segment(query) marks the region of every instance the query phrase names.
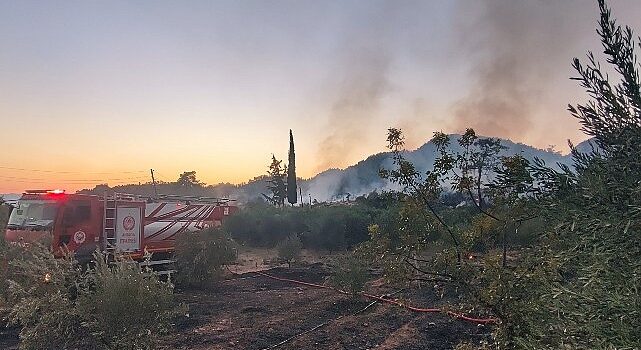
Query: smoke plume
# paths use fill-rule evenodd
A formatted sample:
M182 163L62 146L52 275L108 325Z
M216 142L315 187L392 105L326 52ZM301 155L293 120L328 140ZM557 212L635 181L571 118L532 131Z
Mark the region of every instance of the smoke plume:
M357 24L342 27L341 40L335 50L335 68L332 74L330 87L324 92L328 99L327 110L327 125L320 137L318 151L317 170L321 171L329 168L346 166L360 159L362 155L368 153L367 144L370 137L381 137L371 132L371 127L376 125L381 114L382 100L391 92L390 67L395 54L394 45L395 38L400 32L391 26L399 16L411 9L410 5L381 1L374 1L366 9L352 14L348 22Z
M567 80L572 53L568 51L585 26L590 27L593 23L574 22L567 17L571 13L591 11L589 2L565 1L521 1L488 0L476 2L465 2L460 5L461 37L461 54L472 62L469 81L470 89L466 96L452 106L453 119L452 126L453 131L460 131L471 126L479 133L485 135L520 138L532 128L534 118L542 112L542 105L549 105L549 87L560 78ZM557 113L563 113L562 104Z
M346 67L344 78L339 87L338 97L331 107L328 122L328 134L321 142L319 146L319 160L318 169L323 170L337 165L344 166L350 159L369 133L369 126L375 121L381 99L389 89L389 85L386 74L389 64L389 58L384 54L367 50L360 50L351 57L351 62Z

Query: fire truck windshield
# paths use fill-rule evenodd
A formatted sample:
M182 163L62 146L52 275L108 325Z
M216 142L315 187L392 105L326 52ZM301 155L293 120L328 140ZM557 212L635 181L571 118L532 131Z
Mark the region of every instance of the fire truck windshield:
M6 228L13 229L43 229L51 227L54 223L59 205L56 201L34 200L23 200L18 202L11 214Z

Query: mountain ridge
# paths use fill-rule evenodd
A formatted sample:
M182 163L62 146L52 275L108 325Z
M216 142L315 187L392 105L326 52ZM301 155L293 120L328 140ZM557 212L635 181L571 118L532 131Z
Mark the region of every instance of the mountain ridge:
M379 169L384 168L390 169L393 165L391 152L380 152L371 155L345 168L331 168L323 171L308 179L299 179L298 184L303 195L302 201L306 203L314 200L319 201L336 201L351 198L377 191L396 189L395 185L379 177ZM240 202L245 203L262 199L261 193L266 193L266 175L261 175L245 183L237 185L231 184L220 184L189 188L180 187L173 183L158 184L158 193L169 194L195 195L234 198ZM500 155L521 154L530 161L536 158L543 160L546 164L558 168L557 164L572 165L572 158L570 154L565 155L552 150L546 150L500 138L502 145L507 148ZM414 150L403 151L406 159L412 162L420 173L431 170L437 154L435 144L430 140ZM133 193L143 195L153 195L153 185L148 184L116 186L112 189L118 192ZM82 190L83 193L99 193L110 188L103 185L99 185L92 189ZM590 139L575 145L581 151L590 151ZM458 134L450 134L451 145L456 151L458 148Z

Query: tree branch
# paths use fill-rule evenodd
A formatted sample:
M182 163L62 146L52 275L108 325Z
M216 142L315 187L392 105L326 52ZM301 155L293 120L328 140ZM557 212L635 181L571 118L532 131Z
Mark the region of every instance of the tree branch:
M481 206L475 201L472 193L470 188L468 187L467 189L468 193L474 204L477 209L482 213L490 217L495 220L500 222L504 222L504 220L500 219L497 217L488 212L481 208Z
M413 264L408 261L407 258L403 261L410 266L415 270L419 272L428 275L432 275L447 278L451 280L452 278L453 280L453 276L449 275L450 274L445 274L433 272L425 271L419 268Z

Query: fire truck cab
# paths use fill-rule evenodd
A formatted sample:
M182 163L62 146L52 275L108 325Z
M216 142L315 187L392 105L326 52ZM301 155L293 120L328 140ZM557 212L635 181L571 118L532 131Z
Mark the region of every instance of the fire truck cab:
M18 244L28 244L36 241L49 240L54 253L59 256L68 251L73 252L79 261L90 259L93 252L97 249L104 251L112 250L127 253L135 259L140 258L146 253L170 253L174 251L176 237L180 234L220 225L225 218L235 212L238 208L229 204L229 200L204 200L200 198L194 198L188 202L177 198L160 200L132 195L115 194L102 196L83 194L68 194L60 190L32 190L25 192L17 202L10 216L5 233L7 242Z

